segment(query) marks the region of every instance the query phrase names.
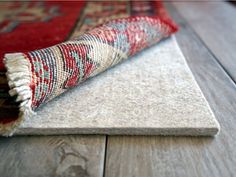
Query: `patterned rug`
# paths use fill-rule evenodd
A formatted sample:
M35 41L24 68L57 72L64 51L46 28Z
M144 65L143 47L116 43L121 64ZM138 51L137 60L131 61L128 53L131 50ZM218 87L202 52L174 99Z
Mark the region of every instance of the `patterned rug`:
M169 36L173 33L177 31L177 26L169 17L161 2L157 1L128 1L110 2L107 1L103 2L15 2L6 2L0 3L0 44L1 48L0 53L0 69L1 73L0 80L0 133L4 135L11 135L22 121L34 115L37 108L61 94L70 88L78 85L88 78L92 77L125 60L146 48Z

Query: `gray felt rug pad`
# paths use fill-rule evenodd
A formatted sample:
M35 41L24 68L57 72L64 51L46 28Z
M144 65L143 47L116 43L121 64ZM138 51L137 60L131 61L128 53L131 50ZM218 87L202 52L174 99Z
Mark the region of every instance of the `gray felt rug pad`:
M123 63L85 82L78 87L73 89L45 105L38 110L37 115L24 122L15 134L89 134L152 135L215 135L219 130L219 125L195 80L176 42L175 38L172 37L142 52L134 57Z

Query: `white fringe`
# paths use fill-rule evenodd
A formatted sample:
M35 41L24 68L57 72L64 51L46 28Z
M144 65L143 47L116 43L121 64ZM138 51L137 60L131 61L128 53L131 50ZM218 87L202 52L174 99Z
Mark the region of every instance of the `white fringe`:
M5 136L11 136L22 121L28 118L34 114L36 113L32 110L31 106L32 100L32 92L30 87L31 79L31 65L27 58L25 57L23 53L14 53L10 54L5 54L4 59L4 63L7 70L6 75L8 80L8 84L10 88L9 95L13 96L17 95L16 101L19 102L20 100L19 111L20 111L19 116L17 120L13 122L5 124L0 124L0 134L4 135Z

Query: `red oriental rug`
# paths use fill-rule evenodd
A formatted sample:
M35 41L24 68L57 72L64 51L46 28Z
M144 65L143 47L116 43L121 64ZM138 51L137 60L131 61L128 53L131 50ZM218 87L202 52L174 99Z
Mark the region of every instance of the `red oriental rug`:
M177 26L169 17L161 2L157 1L126 1L112 2L107 1L103 2L6 2L0 3L0 93L0 134L8 135L13 133L15 129L25 118L33 115L37 108L64 92L69 88L76 86L87 79L96 75L132 56L177 31Z

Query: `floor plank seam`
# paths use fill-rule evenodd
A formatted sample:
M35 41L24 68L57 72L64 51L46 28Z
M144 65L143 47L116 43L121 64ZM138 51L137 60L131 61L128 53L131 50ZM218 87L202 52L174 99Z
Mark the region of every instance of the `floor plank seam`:
M108 135L106 135L105 140L105 146L104 157L103 170L103 175L101 176L105 177L106 176L105 171L106 173L106 165L107 153L107 149L108 139Z
M192 24L188 23L187 19L179 13L177 8L173 5L173 6L180 17L188 24L189 28L196 36L202 44L212 56L215 60L216 62L223 71L230 79L235 86L236 86L236 80L234 80L234 79L230 74L221 63L213 52L209 49L207 45L197 33L191 25Z
M234 80L234 79L231 75L221 63L213 52L209 49L207 45L196 32L192 27L193 26L189 25L191 30L192 30L194 34L196 34L203 46L205 46L205 47L210 54L212 55L216 62L225 73L230 79L234 84L235 86L236 84L236 80Z

